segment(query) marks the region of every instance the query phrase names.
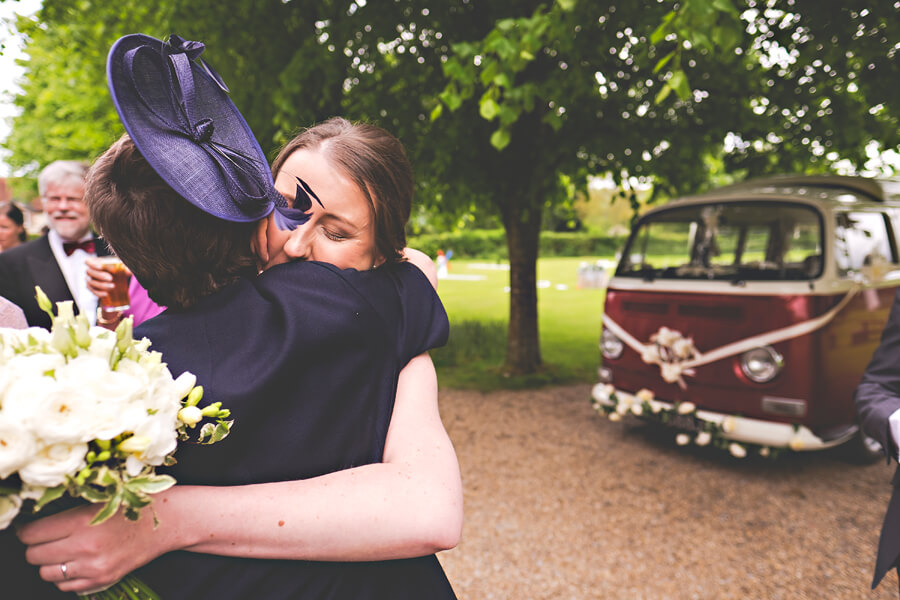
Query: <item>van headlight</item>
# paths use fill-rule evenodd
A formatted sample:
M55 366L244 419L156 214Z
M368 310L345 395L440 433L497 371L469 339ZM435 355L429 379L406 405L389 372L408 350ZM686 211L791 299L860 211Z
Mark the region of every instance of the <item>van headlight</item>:
M617 359L622 355L624 348L624 343L614 334L611 331L604 327L602 330L600 342L600 347L603 357L609 359Z
M752 381L758 383L765 383L770 381L776 377L783 369L784 363L782 355L770 346L766 346L747 351L741 355L740 360L741 369L745 376Z

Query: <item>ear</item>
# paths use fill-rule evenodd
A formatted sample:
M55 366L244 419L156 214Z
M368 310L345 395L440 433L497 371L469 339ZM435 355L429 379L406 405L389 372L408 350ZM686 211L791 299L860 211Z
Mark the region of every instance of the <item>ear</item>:
M267 231L268 223L270 216L257 221L255 232L251 239L251 249L257 257L257 263L260 270L262 270L269 260Z

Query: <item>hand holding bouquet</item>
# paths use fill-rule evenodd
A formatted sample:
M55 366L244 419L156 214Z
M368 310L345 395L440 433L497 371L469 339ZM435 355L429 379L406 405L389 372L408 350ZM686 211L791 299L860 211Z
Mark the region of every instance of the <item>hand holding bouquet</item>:
M20 513L36 513L65 495L103 505L91 523L99 523L113 516L121 507L127 519L138 519L140 509L151 503L150 495L175 485L173 477L154 473L157 466L173 464L177 441L189 439L188 432L206 418L211 420L200 427L199 443L211 444L224 438L230 430L229 411L217 403L199 409L202 390L190 372L173 379L159 352L149 351L150 340L133 341L131 318L125 320L113 331L90 326L85 316L74 316L72 302L57 303L58 316L54 317L49 299L37 288L39 305L53 318L52 330L0 328L0 529L7 528ZM114 588L93 597L155 597L151 590L132 577L119 583L138 595L120 595Z

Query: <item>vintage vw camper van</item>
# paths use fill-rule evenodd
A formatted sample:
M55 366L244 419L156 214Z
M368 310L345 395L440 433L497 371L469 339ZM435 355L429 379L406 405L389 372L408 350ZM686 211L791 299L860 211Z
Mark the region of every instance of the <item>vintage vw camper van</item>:
M604 360L591 395L596 407L616 419L629 415L658 420L679 431L679 443L715 443L739 454L756 449L765 455L772 449L817 450L847 443L859 459L873 459L881 454L879 444L862 433L855 421L853 393L880 339L900 278L900 179L874 179L840 176L782 176L755 180L674 201L644 214L635 224L607 290L600 344Z

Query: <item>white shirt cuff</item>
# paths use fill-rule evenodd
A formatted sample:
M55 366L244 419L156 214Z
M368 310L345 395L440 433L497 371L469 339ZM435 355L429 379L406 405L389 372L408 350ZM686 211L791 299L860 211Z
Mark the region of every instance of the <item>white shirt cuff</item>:
M895 447L900 447L900 408L889 416L889 428L895 444ZM893 457L899 461L900 461L900 455Z

